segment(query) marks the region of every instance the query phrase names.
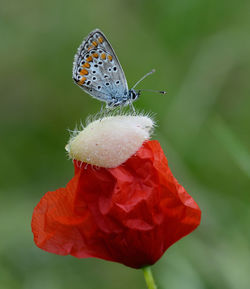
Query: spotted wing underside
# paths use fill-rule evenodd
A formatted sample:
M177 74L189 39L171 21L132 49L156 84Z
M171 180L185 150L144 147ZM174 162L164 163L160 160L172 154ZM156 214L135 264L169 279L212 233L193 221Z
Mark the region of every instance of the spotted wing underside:
M124 73L116 55L110 44L104 34L98 29L96 29L89 34L79 47L74 59L73 68L73 78L76 84L82 88L86 92L95 98L108 103L113 103L123 96L123 95L128 93L128 88L126 79Z

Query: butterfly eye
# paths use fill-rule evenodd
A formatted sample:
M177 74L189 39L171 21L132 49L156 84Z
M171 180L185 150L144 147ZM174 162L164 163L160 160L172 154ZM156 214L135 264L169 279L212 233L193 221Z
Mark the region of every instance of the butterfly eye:
M132 100L138 99L137 98L137 94L134 92L132 92Z

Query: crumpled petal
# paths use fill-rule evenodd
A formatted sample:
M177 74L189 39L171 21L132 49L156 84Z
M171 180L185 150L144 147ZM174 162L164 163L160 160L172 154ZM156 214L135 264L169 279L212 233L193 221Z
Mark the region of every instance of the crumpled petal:
M121 263L130 267L137 268L153 264L162 256L166 249L180 239L194 230L200 224L201 212L197 204L173 176L168 166L167 160L158 141L146 141L136 154L121 165L115 168L102 168L84 164L80 165L75 161L75 174L66 187L44 195L34 210L32 221L32 229L36 245L46 251L62 255L72 255L79 258L94 257Z

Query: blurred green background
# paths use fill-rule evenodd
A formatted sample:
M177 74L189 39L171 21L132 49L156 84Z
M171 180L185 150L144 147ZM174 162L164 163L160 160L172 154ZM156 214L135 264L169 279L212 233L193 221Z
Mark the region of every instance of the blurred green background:
M250 0L231 1L199 0L184 1L164 0L61 1L57 0L33 1L29 0L19 1L2 1L0 12L0 87L1 91L0 116L1 155L0 180L0 289L90 289L101 288L106 289L145 288L142 272L117 264L96 259L77 259L70 256L64 257L50 254L39 249L34 245L30 225L33 208L45 192L64 186L73 175L73 164L67 159L64 147L69 137L68 128L72 129L89 115L99 111L100 103L87 95L73 83L71 77L73 56L82 40L90 31L97 27L104 31L112 44L123 66L130 87L142 76L153 68L158 71L142 83L140 88L167 89L168 95L145 93L135 104L136 108L156 113L157 126L154 137L160 141L167 155L171 169L178 180L196 200L203 212L201 226L193 233L171 247L153 268L159 288L180 289L227 288L248 289L250 285L250 135L249 131L250 117Z

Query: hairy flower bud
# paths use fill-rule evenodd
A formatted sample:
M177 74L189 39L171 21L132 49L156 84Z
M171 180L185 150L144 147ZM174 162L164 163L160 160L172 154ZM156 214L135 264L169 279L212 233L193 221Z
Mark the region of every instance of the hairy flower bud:
M138 116L125 115L121 116L114 116L106 117L102 119L93 121L75 136L70 139L66 147L69 155L72 159L98 166L109 168L116 167L124 162L135 153L140 148L144 141L149 139L154 124L151 118L144 116Z

